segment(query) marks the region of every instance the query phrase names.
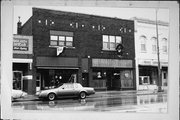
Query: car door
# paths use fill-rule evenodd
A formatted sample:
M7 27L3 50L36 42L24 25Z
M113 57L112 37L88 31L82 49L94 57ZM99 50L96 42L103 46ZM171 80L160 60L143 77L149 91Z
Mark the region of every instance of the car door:
M73 84L64 84L59 88L58 95L59 97L63 97L72 96L74 95L74 89Z

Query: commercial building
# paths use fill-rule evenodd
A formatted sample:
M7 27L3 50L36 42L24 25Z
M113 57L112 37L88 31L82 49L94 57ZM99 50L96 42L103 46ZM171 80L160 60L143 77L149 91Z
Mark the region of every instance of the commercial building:
M156 21L146 19L138 18L133 18L135 22L135 40L136 60L136 77L140 80L137 80L137 90L142 90L146 89L151 90L156 90L158 86L158 84L160 84L164 89L167 88L168 80L168 51L169 31L169 25L167 22L159 21L157 23L158 26L156 26ZM158 59L157 54L158 50L157 47L159 47L159 51L161 75L161 79L160 83L158 83ZM159 46L157 46L157 36L156 27L158 27L158 38Z
M13 60L12 58L13 66L13 89L16 89L25 91L29 93L32 93L32 68L33 58L32 60L33 54L33 37L31 36L15 34L13 36ZM25 79L22 78L24 77ZM26 75L26 79L25 77Z
M59 11L44 9L37 8L33 8L32 15L30 19L20 28L21 35L29 35L33 36L33 58L32 69L33 81L32 85L33 93L35 93L36 89L45 89L51 87L60 82L76 82L80 83L84 86L88 86L103 90L121 90L136 89L135 55L134 30L134 20L127 20L116 18L111 18L107 17L83 14L68 12ZM116 48L119 44L123 44L123 51L122 56L118 55Z

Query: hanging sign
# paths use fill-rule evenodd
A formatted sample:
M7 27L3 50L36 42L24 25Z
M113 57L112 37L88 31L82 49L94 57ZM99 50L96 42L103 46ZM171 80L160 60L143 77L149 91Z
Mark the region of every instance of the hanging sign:
M57 47L57 56L60 55L63 51L64 47Z

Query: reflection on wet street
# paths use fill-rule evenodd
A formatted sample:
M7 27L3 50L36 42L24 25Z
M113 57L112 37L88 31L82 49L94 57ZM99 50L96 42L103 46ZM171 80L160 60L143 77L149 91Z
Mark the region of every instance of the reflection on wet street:
M167 94L160 94L162 93L154 94L150 94L136 95L136 93L123 93L116 92L112 93L98 93L81 100L72 98L70 99L60 99L52 101L44 101L40 100L34 101L27 101L13 102L12 105L13 110L40 110L56 110L75 111L101 111L120 112L158 112L163 113L167 112Z

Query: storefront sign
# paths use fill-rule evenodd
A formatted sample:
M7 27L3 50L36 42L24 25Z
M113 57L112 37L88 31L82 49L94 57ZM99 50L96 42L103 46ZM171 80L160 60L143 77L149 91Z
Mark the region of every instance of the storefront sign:
M28 51L28 39L14 39L13 44L13 50L26 51Z
M158 61L150 60L139 60L139 65L145 65L154 66L158 66ZM160 64L162 66L168 66L168 62L161 61Z
M32 36L17 35L14 35L13 40L13 53L20 54L32 54L33 43L32 42Z
M132 68L133 66L132 60L125 60L111 59L92 59L92 67L101 67L116 68L123 68L121 67L126 68Z

